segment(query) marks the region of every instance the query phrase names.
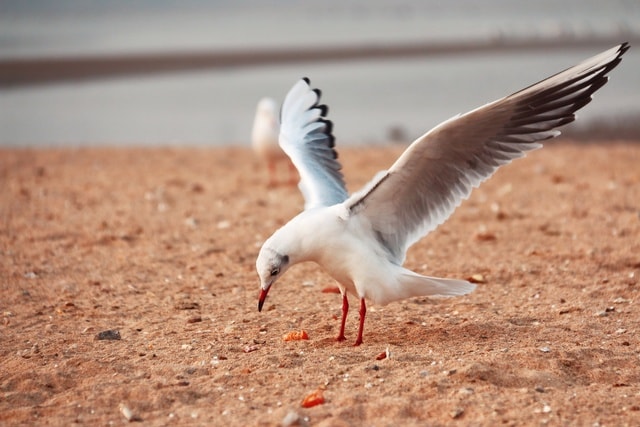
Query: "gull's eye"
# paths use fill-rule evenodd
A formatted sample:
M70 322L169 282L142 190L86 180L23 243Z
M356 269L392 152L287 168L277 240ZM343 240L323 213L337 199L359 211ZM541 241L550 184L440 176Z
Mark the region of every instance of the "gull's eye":
M270 274L272 277L278 275L280 271L280 268L278 267L276 267L271 270Z

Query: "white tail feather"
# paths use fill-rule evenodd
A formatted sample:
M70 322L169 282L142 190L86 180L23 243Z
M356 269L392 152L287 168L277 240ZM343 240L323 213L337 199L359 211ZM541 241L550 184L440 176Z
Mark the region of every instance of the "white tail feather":
M404 273L400 279L402 291L405 295L403 298L415 296L455 296L468 294L476 288L476 285L463 280L429 277L419 275L415 273L408 274Z

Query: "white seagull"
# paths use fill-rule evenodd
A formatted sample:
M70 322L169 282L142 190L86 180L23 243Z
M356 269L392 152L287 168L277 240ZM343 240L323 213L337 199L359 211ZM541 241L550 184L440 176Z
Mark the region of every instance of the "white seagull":
M337 340L344 341L345 323L349 307L347 292L360 298L360 322L355 346L362 343L367 300L382 305L409 297L430 295L451 296L469 294L476 286L466 281L422 276L403 267L406 251L411 245L444 222L475 187L488 178L501 166L542 145L538 142L560 135L557 127L573 121L575 112L590 102L592 94L608 81L607 75L619 62L629 46L623 43L553 76L506 97L445 121L414 141L388 170L380 173L361 190L349 197L335 150L331 122L326 119L327 107L319 104L321 91L310 88L308 79L299 80L289 92L282 106L279 144L292 161L300 175L299 186L305 200L305 209L265 241L255 262L261 285L257 309L261 310L271 286L293 265L305 261L315 261L338 282L343 298L341 326Z
M288 157L279 145L279 140L280 126L278 116L278 105L274 99L270 98L263 98L258 103L254 120L251 137L253 150L260 159L264 160L267 164L269 176L269 186L277 185L276 172L277 163L285 162L289 165L290 182L294 184L296 174L293 166Z

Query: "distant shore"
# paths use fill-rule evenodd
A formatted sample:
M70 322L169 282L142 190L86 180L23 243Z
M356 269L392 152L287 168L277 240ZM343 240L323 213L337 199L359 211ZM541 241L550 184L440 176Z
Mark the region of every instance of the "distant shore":
M299 47L218 51L165 52L130 54L92 54L71 56L14 58L0 60L0 88L71 81L96 79L123 76L180 72L204 69L216 69L264 66L305 62L338 62L382 58L389 59L398 58L459 55L499 52L543 51L610 47L625 41L636 44L640 41L640 34L622 32L614 35L581 37L565 36L549 38L518 38L496 37L480 40L442 41L425 41L397 44L376 43L340 46Z

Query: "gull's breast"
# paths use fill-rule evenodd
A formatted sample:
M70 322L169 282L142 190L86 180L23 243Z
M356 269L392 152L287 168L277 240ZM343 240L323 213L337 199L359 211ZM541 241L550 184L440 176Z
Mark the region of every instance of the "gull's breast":
M319 264L324 270L340 283L351 293L361 298L368 296L363 287L367 283L374 285L381 280L385 281L389 273L390 262L388 258L388 254L375 235L367 221L363 221L361 217L351 217L343 218L340 209L331 207L333 214L317 224L313 232L316 236L314 243L316 247L316 255L313 260Z

